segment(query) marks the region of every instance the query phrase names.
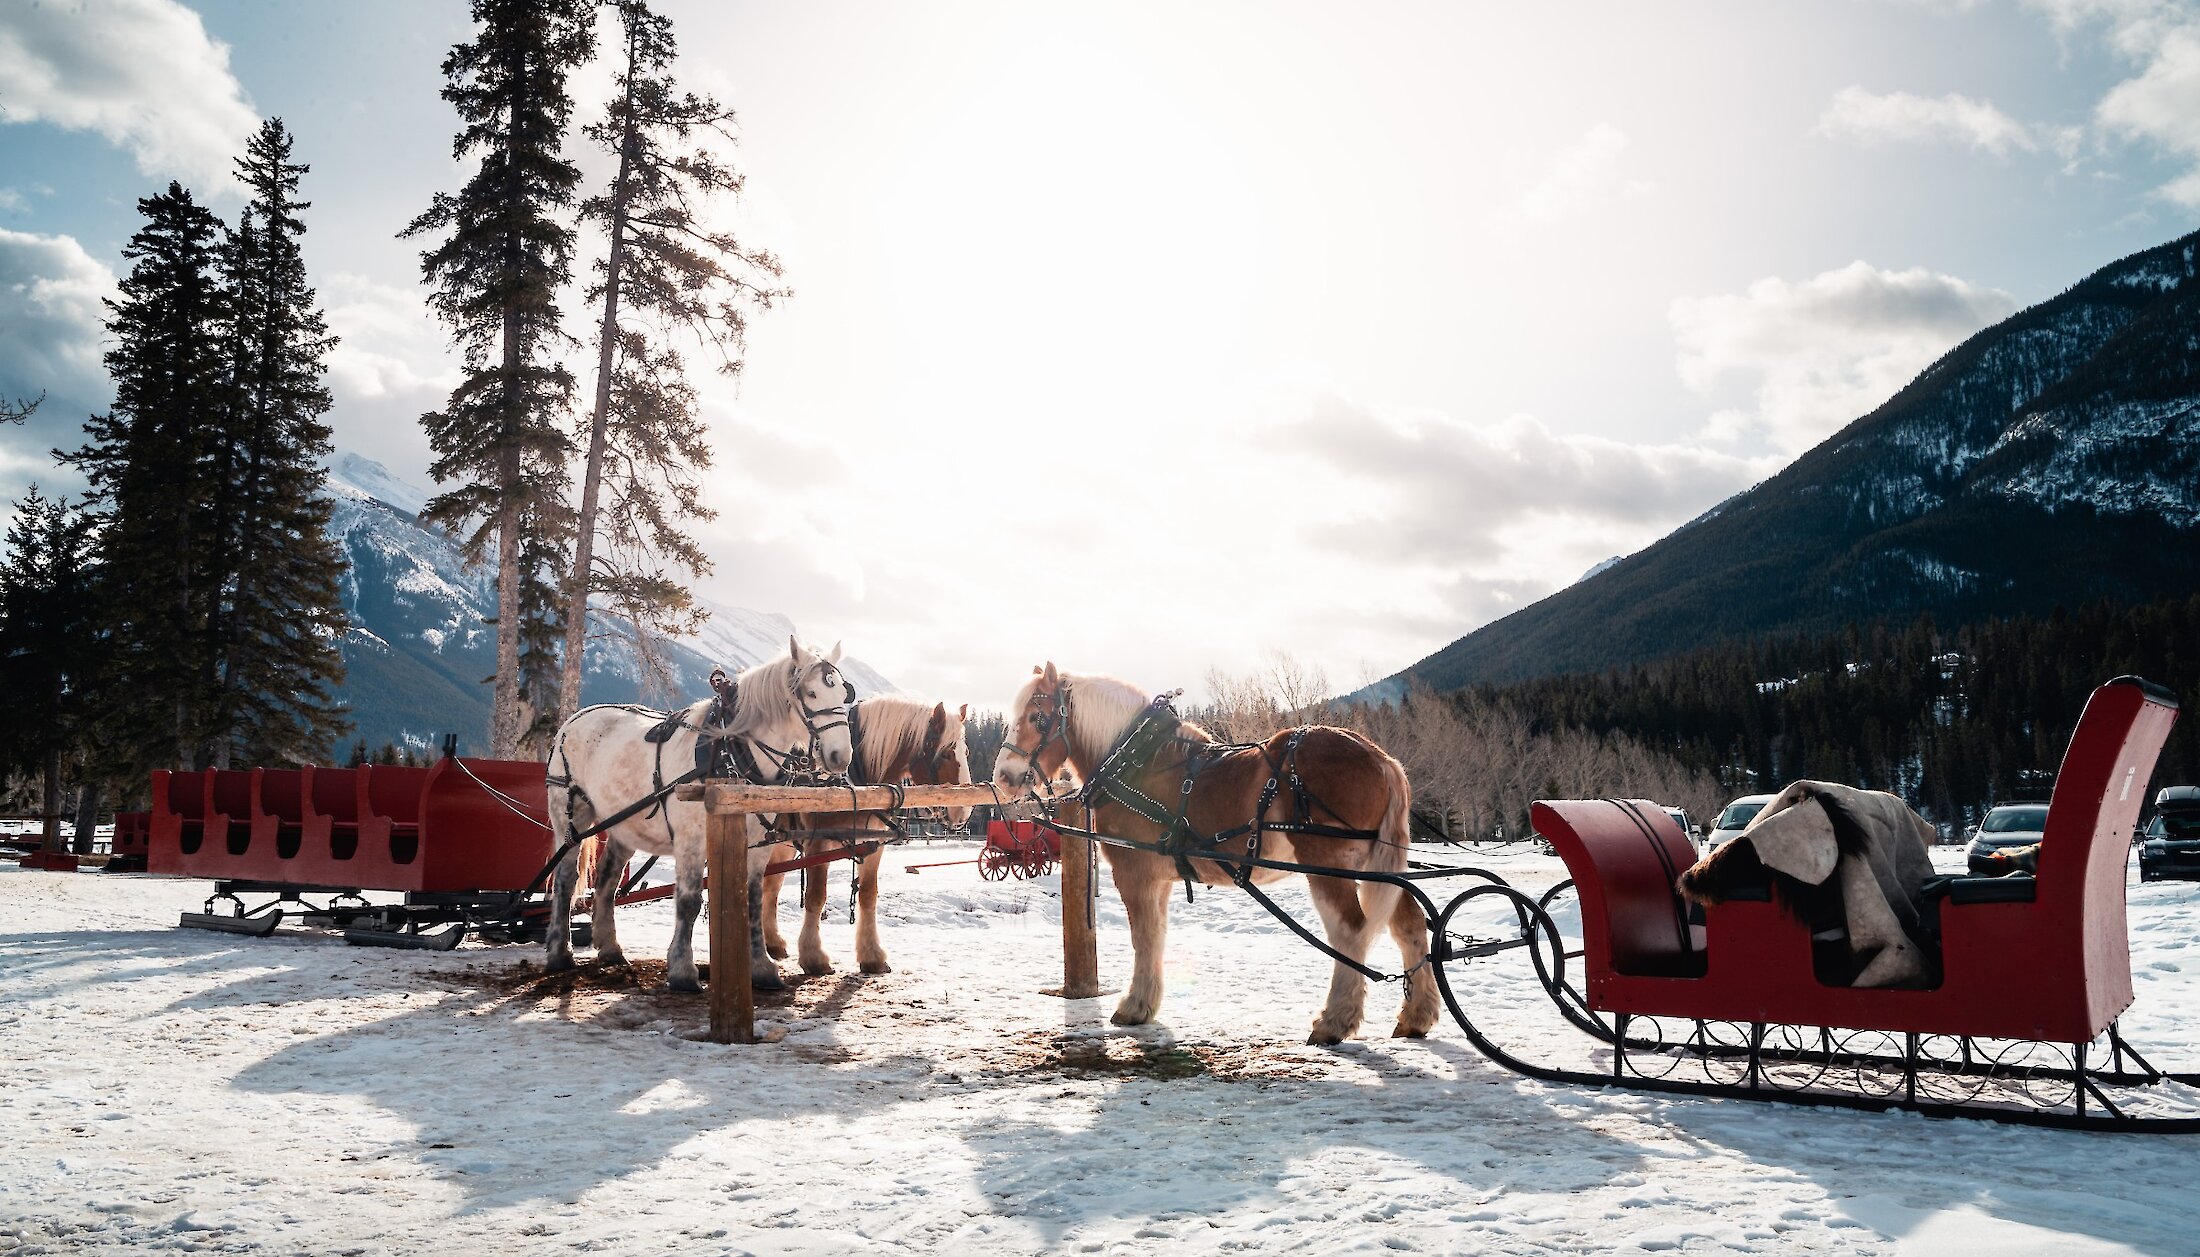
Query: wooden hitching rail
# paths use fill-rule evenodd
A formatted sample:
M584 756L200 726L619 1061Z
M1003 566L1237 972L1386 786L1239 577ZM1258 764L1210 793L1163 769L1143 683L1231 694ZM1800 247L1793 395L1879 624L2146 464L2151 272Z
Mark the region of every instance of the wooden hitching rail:
M680 786L675 797L704 803L707 815L707 866L710 871L740 869L740 876L711 877L709 893L711 976L709 986L710 1038L719 1043L754 1043L748 856L751 813L805 813L885 810L895 807L971 807L999 802L994 789L985 785L812 787L751 785L718 781ZM1065 980L1061 993L1067 999L1098 994L1096 949L1085 904L1094 870L1089 842L1065 836L1062 855Z

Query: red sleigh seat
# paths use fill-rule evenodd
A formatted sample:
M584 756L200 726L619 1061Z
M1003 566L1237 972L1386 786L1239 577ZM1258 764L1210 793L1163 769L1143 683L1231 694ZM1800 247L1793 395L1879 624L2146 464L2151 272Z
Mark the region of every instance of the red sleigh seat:
M2118 678L2093 693L2070 741L2050 803L2035 881L1954 879L1939 904L1941 982L1929 990L1861 989L1824 985L1814 975L1808 929L1773 902L1725 902L1705 910L1705 928L1691 930L1670 876L1694 861L1693 850L1653 804L1604 800L1536 802L1533 823L1563 858L1580 894L1588 1004L1605 1013L2076 1043L2088 1042L2112 1023L2132 999L2124 894L2129 841L2156 758L2178 711L2171 695L2135 678Z

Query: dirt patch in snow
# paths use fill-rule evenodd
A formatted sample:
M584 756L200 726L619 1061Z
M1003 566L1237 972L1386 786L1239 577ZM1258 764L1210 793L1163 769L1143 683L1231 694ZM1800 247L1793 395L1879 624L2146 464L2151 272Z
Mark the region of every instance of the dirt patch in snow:
M1039 1031L1028 1031L1008 1036L1001 1045L983 1051L981 1073L993 1075L1052 1073L1073 1077L1143 1077L1161 1079L1207 1078L1228 1082L1323 1078L1332 1072L1327 1062L1307 1058L1294 1047L1274 1044L1214 1044L1152 1041L1129 1034L1096 1035Z
M661 1029L667 1020L700 1025L708 1020L707 992L675 992L667 986L667 965L663 960L643 958L618 967L589 964L550 974L532 960L436 973L436 981L455 989L489 996L492 1004L513 1011L541 1013L613 1029ZM759 1013L792 1009L799 1016L801 1003L823 1004L829 980L798 978L784 990L754 992L754 1005ZM699 966L704 982L708 981L709 965Z

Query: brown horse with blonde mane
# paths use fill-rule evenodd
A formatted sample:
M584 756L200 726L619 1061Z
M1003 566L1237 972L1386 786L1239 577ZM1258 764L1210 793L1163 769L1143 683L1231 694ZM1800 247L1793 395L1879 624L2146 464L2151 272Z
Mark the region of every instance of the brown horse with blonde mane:
M951 714L943 703L931 704L898 695L878 695L853 704L849 715L853 755L849 778L859 784L966 784L970 781L966 738L967 706ZM871 975L892 972L877 926L876 907L885 849L883 845L858 859L856 947L860 971ZM803 856L853 850L861 840L802 836L804 830L876 830L881 838L892 836L878 813L783 814L778 820ZM817 976L835 971L821 941L820 928L828 891L827 864L804 870L804 921L799 937L798 961L804 973ZM779 927L778 899L785 873L766 877L760 909L766 950L775 959L789 954ZM948 809L949 826L959 829L968 819L968 807Z
M1119 679L1059 673L1050 661L1021 688L1011 709L1015 720L995 766L996 787L1005 795L1050 784L1065 762L1086 783L1138 727L1157 719L1173 726L1151 740L1151 759L1123 768L1122 784L1173 812L1180 805L1196 848L1245 854L1250 841L1263 859L1348 871L1399 872L1407 867L1410 788L1397 760L1355 731L1323 726L1280 731L1259 745L1225 749L1203 730ZM1308 875L1308 887L1332 948L1363 963L1376 934L1386 926L1399 947L1408 989L1393 1035L1422 1038L1439 1014L1438 993L1423 961L1428 951L1428 924L1418 904L1394 885ZM1119 1025L1151 1022L1163 998L1161 968L1171 894L1185 868L1207 885L1233 885L1233 865L1188 854L1182 863L1168 854L1101 843L1129 920L1135 956L1132 983L1112 1016ZM1309 1042L1333 1045L1358 1032L1364 1012L1366 978L1337 962L1325 1005L1313 1021ZM1127 805L1112 791L1092 797L1094 830L1103 835L1156 846L1169 828ZM1249 880L1264 886L1295 874L1255 867ZM1216 847L1210 839L1258 820L1264 826Z

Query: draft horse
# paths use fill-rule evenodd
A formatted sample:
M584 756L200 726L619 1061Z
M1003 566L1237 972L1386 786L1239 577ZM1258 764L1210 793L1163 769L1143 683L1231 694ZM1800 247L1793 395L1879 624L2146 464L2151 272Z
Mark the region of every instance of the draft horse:
M944 706L897 695L879 695L855 703L848 714L854 755L849 779L858 784L968 784L967 705L951 715ZM877 930L876 907L885 849L882 843L858 860L856 946L860 971L871 975L892 972ZM862 840L839 837L804 837L804 830L840 831L875 830L884 839L890 832L878 813L783 814L781 828L803 856L856 848ZM805 975L821 975L835 971L819 936L829 882L821 866L804 878L803 924L799 937L798 961ZM760 911L767 953L776 959L789 955L778 925L778 901L784 873L766 877ZM950 826L959 829L968 819L969 807L947 809Z
M693 955L693 928L701 906L705 871L706 823L703 803L678 800L671 791L674 779L704 767L712 777L737 774L764 785L777 781L789 763L813 758L829 772L845 772L854 755L848 718L853 692L838 668L841 647L820 656L790 637L788 655L742 671L716 695L669 715L629 706L592 706L577 713L560 729L551 751L547 812L569 848L555 866L546 936L546 970L572 968L569 924L578 872L577 836L639 803L639 810L601 831L604 847L595 869L592 926L597 961L608 966L625 963L615 930L614 901L629 854L672 855L675 875L675 928L667 953L669 986L680 991L702 990ZM760 923L751 921L752 986L776 990L785 985L764 949ZM747 871L753 903L770 850L769 844L751 846Z
M1371 741L1350 730L1319 725L1280 731L1261 743L1229 747L1120 679L1058 672L1050 661L1022 686L1011 709L1017 716L995 765L995 788L1005 792L1047 789L1065 763L1075 770L1103 841L1101 845L1129 919L1134 949L1134 978L1111 1019L1127 1026L1152 1021L1163 998L1161 969L1171 893L1180 876L1211 885L1270 884L1293 874L1199 858L1199 849L1347 871L1398 872L1407 868L1410 789L1401 764ZM1331 948L1362 962L1377 932L1387 926L1401 953L1408 992L1393 1035L1422 1038L1439 1014L1438 992L1425 965L1429 926L1418 904L1394 885L1308 875L1308 886ZM1309 1042L1333 1045L1358 1032L1364 1012L1366 978L1337 962L1325 1004L1313 1022Z

